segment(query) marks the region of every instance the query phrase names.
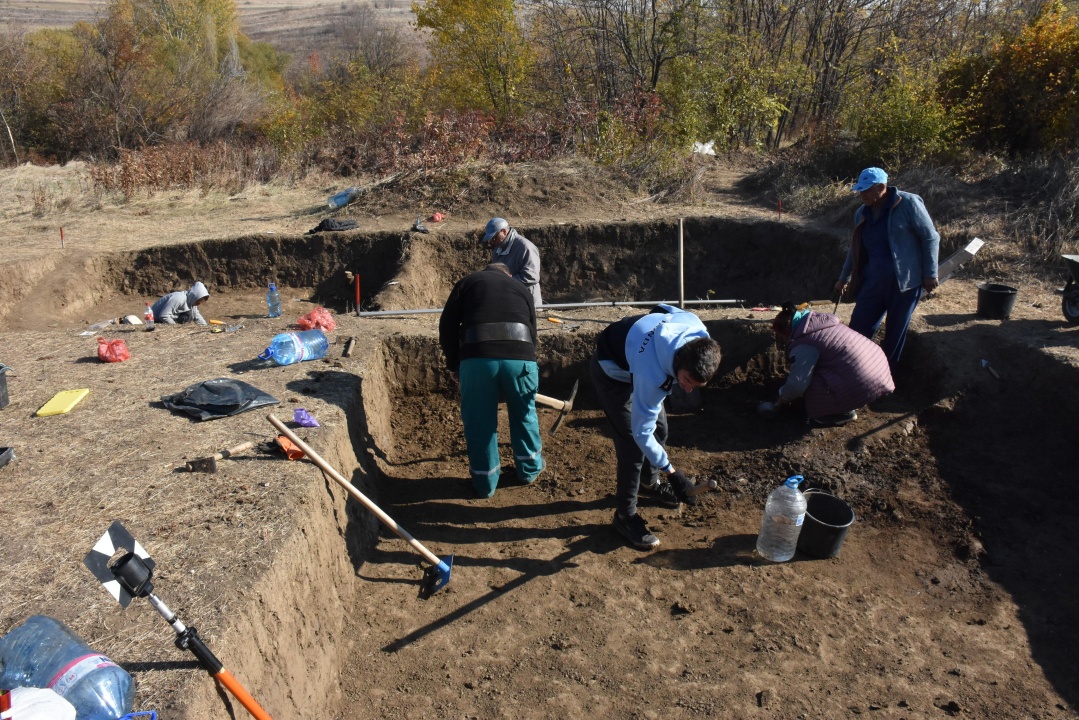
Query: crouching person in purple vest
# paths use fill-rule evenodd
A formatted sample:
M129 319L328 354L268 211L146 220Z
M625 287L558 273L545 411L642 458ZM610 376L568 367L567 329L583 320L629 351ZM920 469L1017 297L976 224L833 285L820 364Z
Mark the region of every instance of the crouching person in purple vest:
M806 413L811 423L823 426L842 426L858 418L856 410L894 391L894 385L887 358L878 345L842 323L836 315L799 309L788 301L772 324L777 346L788 354L791 364L790 373L775 402L763 402L757 407L760 415L771 416L800 397L804 398Z

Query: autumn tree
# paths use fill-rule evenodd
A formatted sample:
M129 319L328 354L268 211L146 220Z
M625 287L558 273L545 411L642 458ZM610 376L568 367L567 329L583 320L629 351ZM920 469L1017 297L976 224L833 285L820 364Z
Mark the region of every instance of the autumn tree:
M527 79L534 56L518 24L513 0L430 0L425 4L413 3L418 27L430 31L430 47L433 60L431 84L448 104L465 109L486 109L504 117L516 110L527 91Z

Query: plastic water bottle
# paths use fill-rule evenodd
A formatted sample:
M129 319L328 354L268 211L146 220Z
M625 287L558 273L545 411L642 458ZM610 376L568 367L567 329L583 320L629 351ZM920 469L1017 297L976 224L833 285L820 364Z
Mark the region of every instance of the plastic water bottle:
M276 287L275 283L270 283L266 298L268 309L268 317L280 317L282 313L281 302L279 293Z
M144 313L144 322L148 328L152 328L155 322L155 318L151 303L147 302L146 307Z
M795 475L790 477L780 486L771 492L767 500L756 547L757 552L767 559L776 562L783 562L791 559L794 555L807 508L807 502L803 494L797 488L804 478L800 475Z
M338 209L350 203L355 197L359 195L359 188L355 187L350 187L328 198L327 203L331 209Z
M313 329L305 331L282 333L275 336L266 350L257 357L263 360L271 359L278 365L287 365L299 362L320 359L324 357L328 350L328 340L321 329Z
M106 657L94 651L59 620L38 614L31 617L0 639L0 688L33 687L52 689L76 708L78 720L115 720L132 711L135 685L130 675Z

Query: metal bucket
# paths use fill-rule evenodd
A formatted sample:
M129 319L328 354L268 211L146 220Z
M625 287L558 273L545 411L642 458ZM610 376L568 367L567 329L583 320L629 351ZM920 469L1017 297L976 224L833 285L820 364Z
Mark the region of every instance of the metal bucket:
M838 555L850 527L854 523L855 516L852 507L842 499L821 490L810 489L804 493L807 503L807 509L797 545L798 551L814 558L830 558Z

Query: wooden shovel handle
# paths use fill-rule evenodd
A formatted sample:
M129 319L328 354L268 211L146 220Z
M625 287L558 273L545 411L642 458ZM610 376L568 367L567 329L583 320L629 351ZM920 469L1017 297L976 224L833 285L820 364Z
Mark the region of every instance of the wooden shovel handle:
M266 416L267 420L277 429L303 451L308 458L346 491L373 513L382 523L410 545L435 566L439 566L443 564L441 560L411 535L372 501L361 492L308 445L304 442L271 413Z

